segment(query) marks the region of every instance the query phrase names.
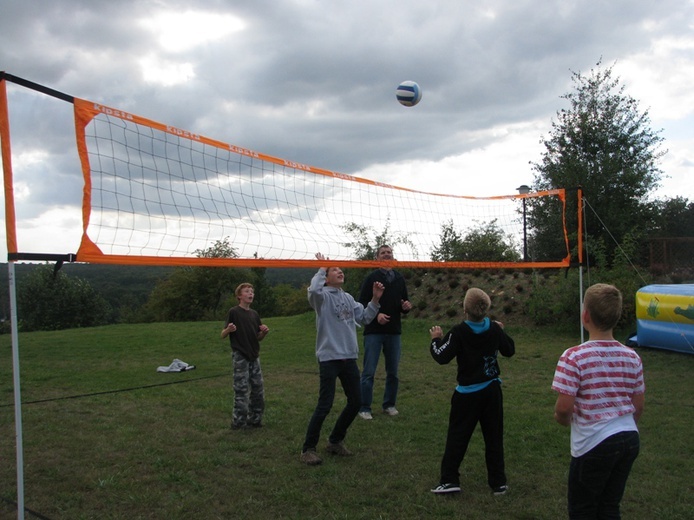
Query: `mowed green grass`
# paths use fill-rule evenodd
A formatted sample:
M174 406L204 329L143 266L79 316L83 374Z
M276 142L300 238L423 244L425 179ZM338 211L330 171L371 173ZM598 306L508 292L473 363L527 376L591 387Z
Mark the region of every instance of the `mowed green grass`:
M345 442L357 454L350 458L325 457L322 466L306 467L298 459L306 427L317 398L318 372L314 352L314 315L307 315L265 320L272 330L260 350L266 389L265 428L252 431L233 431L229 429L233 398L228 342L220 340L221 322L127 325L19 335L20 349L26 507L49 519L197 519L262 518L331 519L499 518L555 520L566 517L566 479L569 460L569 430L552 422L554 395L550 388L555 364L563 349L579 342L579 334L506 327L517 343L517 356L501 360L505 405L505 445L510 494L494 498L487 486L481 435L478 429L461 468L463 493L453 496L435 496L428 490L437 483L447 424L449 401L455 382L455 365L439 366L428 356L428 328L432 323L408 319L404 329L398 416L393 418L376 413L373 422L356 419ZM624 519L690 519L694 514L692 429L694 356L639 348L645 366L647 390L646 409L641 422L642 452L633 470L622 506ZM0 337L0 518L15 518L16 468L12 364L10 335ZM157 366L169 364L175 357L197 366L196 371L172 374L156 373ZM345 398L339 391L334 407L324 426L319 454ZM383 392L384 373L381 361L374 389L378 399Z

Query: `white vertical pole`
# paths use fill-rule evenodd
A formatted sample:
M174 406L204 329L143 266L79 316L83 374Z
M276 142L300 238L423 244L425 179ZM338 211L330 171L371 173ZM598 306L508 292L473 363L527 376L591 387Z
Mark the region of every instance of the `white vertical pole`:
M581 264L579 267L579 300L580 304L579 306L580 310L579 315L579 323L581 343L585 342L584 341L584 330L582 322L583 304L583 267Z
M24 520L24 473L23 450L23 438L21 404L21 396L19 362L18 331L17 326L16 283L14 261L8 262L8 275L10 295L12 348L13 360L14 399L15 417L16 441L16 453L17 497L17 516L18 520Z

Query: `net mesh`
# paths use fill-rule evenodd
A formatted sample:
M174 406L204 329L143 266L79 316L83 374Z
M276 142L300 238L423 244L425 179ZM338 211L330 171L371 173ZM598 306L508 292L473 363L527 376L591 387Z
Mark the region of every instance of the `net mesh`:
M84 211L88 221L78 257L91 261L130 258L158 259L157 263L188 263L187 258L209 263L209 259L199 259L197 255L217 241L227 240L237 253L232 262L253 264L262 259L264 265L298 265L313 261L317 251L335 260L357 262L354 257L355 229L376 235L387 227L389 237L394 239L398 262L421 266L432 265L432 251L441 245L441 233L446 225L464 237L468 231L493 226L513 248L522 249L524 223L520 196L474 197L422 192L376 182L280 159L217 141L90 102L75 99L78 133L78 142L82 143L86 185ZM463 262L434 262L437 267L469 265L492 267L500 265L498 258L473 258ZM564 198L563 190L531 195ZM563 264L567 251L558 251L556 261Z

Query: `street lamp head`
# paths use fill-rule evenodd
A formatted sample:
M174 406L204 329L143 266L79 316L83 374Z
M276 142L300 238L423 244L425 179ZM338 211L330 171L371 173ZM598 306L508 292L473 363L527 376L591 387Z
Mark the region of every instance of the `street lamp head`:
M528 185L524 184L516 188L520 195L521 194L526 194L530 192L531 190L531 189Z

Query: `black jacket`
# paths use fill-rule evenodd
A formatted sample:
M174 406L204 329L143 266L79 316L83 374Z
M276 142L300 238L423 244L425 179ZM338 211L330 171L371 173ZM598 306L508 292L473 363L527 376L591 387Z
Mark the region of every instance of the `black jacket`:
M390 316L390 322L384 325L379 324L376 318L364 327L364 335L371 334L401 334L401 314L407 314L402 309L402 300L409 300L405 279L401 274L393 270L392 272L394 276L392 281L388 281L384 270L378 269L368 275L362 284L358 301L366 306L371 299L373 294L373 283L377 281L382 283L385 288L384 292L379 302L380 306L379 312Z
M466 386L481 383L495 379L499 376L500 370L497 359L497 354L501 353L504 357L512 357L515 353L515 344L513 339L507 335L498 323L491 321L489 329L479 334L475 333L467 323L463 322L457 325L441 338L432 340L430 344L430 353L434 360L441 364L446 364L455 358L458 364L457 381L459 385Z

